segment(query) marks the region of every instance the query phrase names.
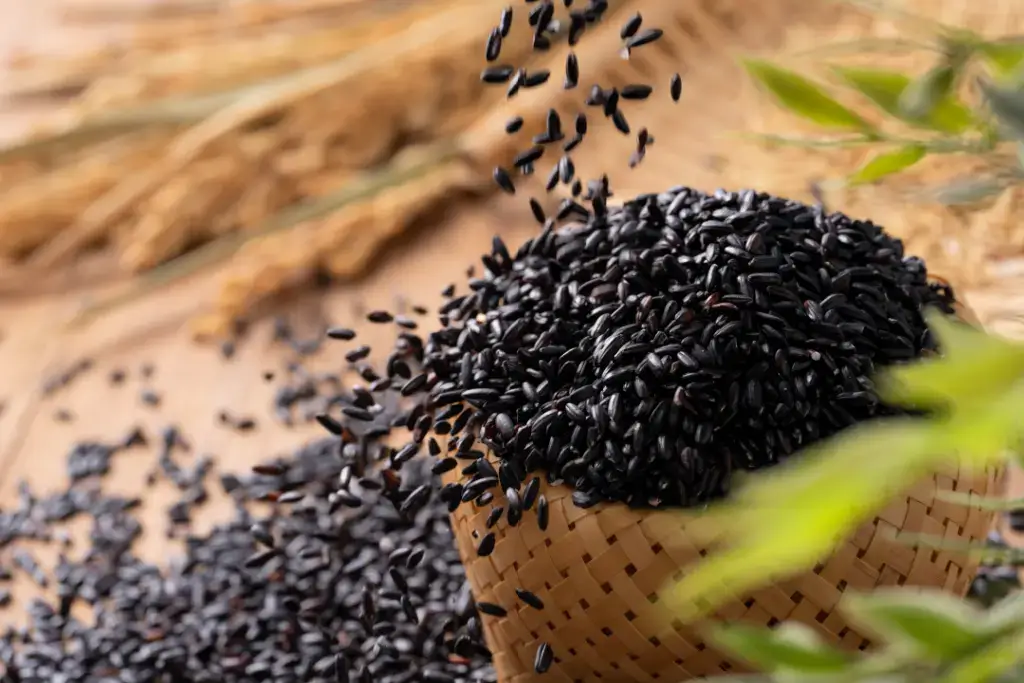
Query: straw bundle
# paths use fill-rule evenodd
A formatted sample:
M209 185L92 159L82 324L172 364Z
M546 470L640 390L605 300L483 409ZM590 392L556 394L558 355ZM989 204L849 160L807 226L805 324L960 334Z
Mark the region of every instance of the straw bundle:
M425 3L252 0L228 5L213 2L139 25L130 40L85 59L27 63L9 87L20 94L75 92L59 126L0 152L0 261L9 264L0 285L7 292L39 291L93 244L111 244L117 257L113 273L142 273L126 290L133 297L208 264L227 262L220 294L196 325L206 335L224 335L253 305L283 289L305 283L317 270L341 279L359 276L391 237L423 221L461 196L490 192L489 167L507 162L517 142L501 133L505 117L516 114L540 123L547 108L575 96L553 88L526 92L509 102L484 90L477 81L483 38L503 5L501 1L439 0ZM574 157L581 177L609 172L618 191L684 182L700 186L757 187L780 194L806 196L809 180L832 177L854 167L863 153L767 149L719 135L727 129L780 132L797 123L749 85L733 61L737 50L762 50L786 38L789 53L808 45L892 33L891 23L852 10L839 12L831 3L704 1L693 3L654 3L636 0L618 5L606 25L590 33L577 50L586 83L666 82L670 73L684 71L690 106L674 107L660 96L644 107L642 119L659 141L640 169L623 171L633 141L613 132L596 134ZM985 279L984 259L1020 253L1024 237L1007 219L1019 198L1011 192L987 212L969 213L931 206L908 215L906 198L887 188L869 188L828 197L840 209L871 217L912 240L912 249L968 286ZM618 58L617 18L637 10L666 30L666 39L626 61ZM964 3L946 3L942 21L1003 34L1023 19L1009 11L977 13ZM525 55L522 41L508 41L506 58L561 72L565 45L540 55Z
M2 282L8 291L29 291L74 261L81 251L96 244L112 243L122 272L148 273L128 290L132 296L206 264L231 258L219 299L197 328L207 334L223 334L255 303L322 270L340 278L357 276L387 239L462 193L489 190L489 166L507 161L515 143L502 134L501 121L512 112L540 122L546 109L575 93L527 92L508 104L484 93L470 64L479 63L482 40L503 3L451 0L412 6L387 2L387 17L369 17L368 3L346 3L344 27L334 29L323 17L294 36L259 35L248 29L267 26L265 19L234 20L239 42L224 46L224 31L199 30L176 51L166 52L167 41L141 39L96 58L86 71L35 65L36 90L78 87L68 124L0 153L0 259L20 263ZM627 64L618 57L616 17L590 35L576 50L589 79L626 82L630 69L662 74L684 62L725 58L729 35L754 35L754 26L780 25L785 2L752 11L743 3L702 2L684 7L633 2L616 8L616 16L642 7L646 15L680 37ZM557 74L565 58L564 45L538 56L517 53L513 40L502 57L518 63L542 62ZM206 241L210 244L177 263L164 263ZM226 64L205 75L195 73L213 60ZM307 0L305 12L324 11L323 4ZM217 60L218 49L241 57ZM33 89L27 75L17 87ZM126 61L138 67L116 72ZM306 25L292 14L292 27Z

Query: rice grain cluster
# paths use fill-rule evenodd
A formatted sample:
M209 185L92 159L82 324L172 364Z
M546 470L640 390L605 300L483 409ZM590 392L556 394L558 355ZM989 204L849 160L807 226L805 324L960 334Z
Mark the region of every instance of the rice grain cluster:
M410 421L387 380L362 363L348 367L377 381L367 388L342 389L338 374L308 372L301 361L319 350L321 344L295 338L286 325L278 325L276 338L291 345L297 356L278 390L272 410L283 423L317 419L331 434L284 456L261 462L250 473L220 472L219 486L210 481L214 462L209 456L185 460L193 448L183 431L171 425L155 440L136 427L117 440L72 444L67 457L66 488L40 494L23 485L17 500L0 514L0 586L19 572L56 594L31 600L26 627L8 626L0 635L0 679L6 683L173 683L492 683L496 681L469 586L452 535L446 507L434 493L439 485L425 457L408 463L411 451L400 455L382 442L393 429ZM104 491L103 480L115 458L139 458L151 448L156 457L146 485L168 481L180 495L167 509L167 536L184 539L184 550L159 565L142 560L132 549L145 530L136 512L147 496L123 497ZM235 517L202 534L191 527L215 486L235 501ZM33 555L28 542L60 545L61 553L53 573L47 572ZM62 523L84 517L91 523L88 543L77 549ZM423 343L411 332L404 332L395 348L414 367ZM219 421L240 432L259 428L255 420L220 416ZM49 383L43 388L54 397L68 381L65 373ZM126 385L124 370L112 370L110 384ZM11 603L11 592L0 587L0 607ZM355 331L338 329L331 336L353 340ZM395 325L409 327L411 319L396 316ZM91 364L78 364L75 372L84 373ZM337 409L337 419L323 411Z
M802 447L860 421L896 412L878 401L870 378L878 367L918 357L936 348L921 313L929 305L952 313L953 294L945 285L930 283L923 262L904 253L902 244L871 223L754 191L705 193L679 187L608 208L597 194L590 209L571 202L559 222L547 220L542 231L512 255L499 239L483 261L484 274L470 282L471 293L450 299L441 311L449 325L429 337L424 364L429 370L429 404L434 407L465 406L457 420L479 423L479 440L502 460L497 474L482 468L464 489L472 500L496 485L516 491L533 471L575 488L574 502L585 507L600 501L620 501L636 506L690 506L725 494L731 472L771 466ZM475 436L466 434L453 444L458 454L470 453Z

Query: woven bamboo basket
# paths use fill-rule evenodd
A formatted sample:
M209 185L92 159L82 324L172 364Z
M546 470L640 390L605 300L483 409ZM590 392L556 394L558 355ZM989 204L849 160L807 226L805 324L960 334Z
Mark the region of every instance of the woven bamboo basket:
M672 585L707 549L689 540L685 512L633 510L622 504L602 504L583 510L572 503L570 488L542 483L541 491L549 501L549 527L543 533L530 513L513 529L503 519L492 528L497 540L492 554L480 558L475 551L491 506L461 505L452 516L452 525L475 599L506 607L506 617L483 616L483 627L501 683L565 682L666 683L748 670L743 663L704 643L697 627L682 624L663 603ZM845 589L870 590L881 585L930 586L964 596L976 572L977 562L965 556L895 542L894 532L934 535L957 541L983 541L992 526L992 513L947 502L937 496L941 489L992 497L1002 491L1002 471L993 469L980 473L957 471L938 474L919 483L851 535L834 555L810 572L736 600L719 611L715 618L771 626L783 621L798 621L814 628L825 640L850 649L865 649L870 642L845 622L836 607ZM550 644L556 658L546 674L534 673L534 657L541 641ZM542 611L525 606L514 592L519 587L535 593L545 603ZM970 310L960 310L960 318L978 324ZM460 480L458 470L445 474L445 482ZM503 495L495 490L494 505L505 505Z

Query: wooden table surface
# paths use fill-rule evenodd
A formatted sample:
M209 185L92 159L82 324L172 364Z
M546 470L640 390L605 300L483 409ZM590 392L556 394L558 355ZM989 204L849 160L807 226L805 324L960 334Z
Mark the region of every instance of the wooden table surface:
M63 485L65 460L72 443L82 439L116 440L138 423L154 438L165 425L178 424L194 446L192 458L204 453L216 455L218 471L238 471L298 445L313 433L312 428L285 429L269 419L274 385L261 379L265 369L281 373L289 356L270 342L269 322L255 327L230 361L222 360L216 348L195 346L181 323L197 304L211 295L214 284L209 277L198 277L115 313L76 333L64 331L63 324L80 306L82 293L28 301L0 301L0 502L12 501L21 480L47 491ZM397 295L405 295L411 303L436 306L440 290L485 252L495 231L513 246L535 230L522 199L462 208L442 222L407 239L386 255L372 274L360 282L309 295L288 307L294 317L313 319L312 310L322 308L330 322L355 325L387 350L393 330L384 325L369 331L357 311L371 307L394 308ZM0 12L0 55L19 47L24 36L33 34L56 46L73 34L61 32L48 0L3 3ZM169 487L157 487L148 493L140 516L158 532L145 535L140 552L153 560L171 553L163 532L167 507L176 499ZM156 459L156 446L143 451L129 451L115 456L109 488L138 494ZM39 390L46 378L86 357L93 361L93 368L53 395L44 397ZM1024 312L1024 299L1014 302L999 294L980 292L969 298L985 320L989 311L1010 306ZM243 435L220 425L215 417L220 410L256 418L259 428ZM11 135L34 116L34 109L0 110L0 129ZM695 140L690 182L708 184L713 175L697 164L701 141ZM138 398L142 387L150 387L163 396L158 408L144 406ZM198 527L223 519L224 501L214 500ZM28 591L16 591L15 607L3 613L3 622L18 620ZM341 349L325 354L318 362L338 370L343 364ZM119 367L129 376L123 386L111 386L107 375ZM156 368L150 381L142 378L139 369L149 362ZM47 564L56 556L52 549L39 549L40 558ZM69 411L73 419L63 423L54 418L59 410ZM1012 486L1017 496L1024 492L1019 477Z

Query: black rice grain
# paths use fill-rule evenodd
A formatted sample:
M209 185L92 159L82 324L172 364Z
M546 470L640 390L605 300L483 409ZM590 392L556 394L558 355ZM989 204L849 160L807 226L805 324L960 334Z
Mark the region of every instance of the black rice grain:
M620 94L622 99L631 100L646 100L654 90L651 86L644 84L628 84L621 89Z
M481 81L490 84L500 84L509 82L515 72L514 67L507 65L487 66L481 73Z
M544 610L544 604L542 600L533 593L524 589L518 588L514 590L517 596L523 603L536 610Z
M500 167L496 167L493 171L493 179L500 189L507 193L514 196L516 189L511 177L506 170Z
M507 6L503 10L500 17L498 28L502 38L508 37L514 16L514 11L511 6Z
M607 207L608 183L603 179L587 184L591 210L569 199L514 256L495 251L483 259L490 277L475 282L447 326L426 338L424 361L439 380L427 390L427 404L440 407L464 399L472 405L459 419L477 415L479 441L499 458L499 472L516 471L515 483L501 482L511 502L506 511L510 525L518 524L526 507L517 490L533 471L573 487L575 504L586 508L608 499L636 506L693 506L727 493L732 472L771 466L802 447L863 420L899 413L872 398L874 368L910 359L935 348L921 313L927 305L951 311L952 292L929 283L923 262L903 253L902 244L871 223L753 191L704 193L682 187L629 200L623 207ZM465 500L476 500L494 479L470 472ZM535 504L540 526L547 526L548 505L539 495ZM637 145L650 144L650 135L639 134Z
M527 74L523 81L523 87L528 88L533 88L542 85L548 81L550 77L550 71L546 69L540 69L538 70Z
M369 322L376 323L388 323L394 321L394 317L390 312L383 310L375 310L368 313L366 317Z
M674 102L678 102L681 96L682 90L682 80L679 74L675 73L671 78L670 85L670 91L671 97Z
M577 87L579 79L579 67L578 60L575 53L570 52L566 58L565 75L563 88L567 90Z
M476 606L481 613L491 616L498 617L505 617L508 613L506 609L498 605L487 602L478 602Z
M326 335L330 338L336 340L349 341L355 339L356 335L355 330L341 327L334 327L327 330Z
M641 14L637 12L628 19L623 25L620 30L620 36L623 41L630 38L636 34L642 24L643 19Z
M495 544L495 536L493 532L488 532L481 540L477 548L477 555L481 557L487 557L493 552Z
M630 134L630 127L627 120L621 110L617 109L611 113L611 118L617 130L626 135Z
M545 673L549 670L554 658L554 654L551 648L546 642L542 642L538 647L535 657L534 664L535 673Z
M492 31L488 39L485 50L485 57L487 62L495 62L500 56L502 44L502 35L500 27L496 27Z
M627 39L626 46L629 50L655 42L663 36L663 30L655 28L653 29L646 29Z

